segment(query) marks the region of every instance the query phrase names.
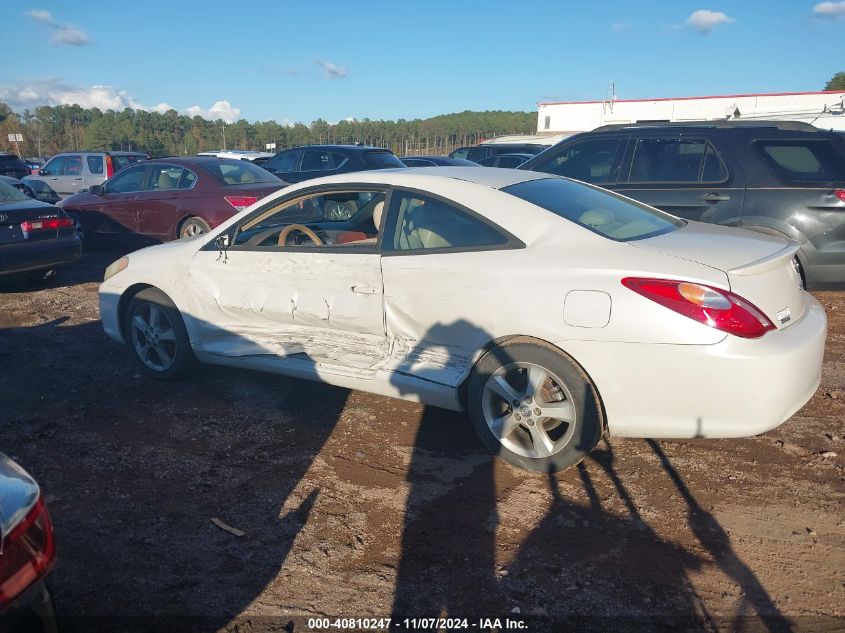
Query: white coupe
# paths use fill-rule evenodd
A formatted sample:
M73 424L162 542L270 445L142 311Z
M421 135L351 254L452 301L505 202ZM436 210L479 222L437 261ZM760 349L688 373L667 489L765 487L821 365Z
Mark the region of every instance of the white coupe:
M803 290L794 259L795 243L738 229L686 221L590 185L535 172L487 168L436 167L354 173L308 181L263 198L209 234L140 250L109 265L100 292L101 319L107 335L127 344L144 373L167 380L184 374L195 361L280 373L456 410L466 410L484 444L509 462L538 472L576 465L596 445L604 431L616 436L661 438L736 437L762 433L784 422L808 401L819 385L827 321L821 305Z

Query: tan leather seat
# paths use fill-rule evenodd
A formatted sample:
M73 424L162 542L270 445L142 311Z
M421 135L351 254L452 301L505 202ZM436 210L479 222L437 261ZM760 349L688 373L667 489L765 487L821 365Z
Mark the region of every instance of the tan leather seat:
M377 233L380 229L382 216L384 209L384 201L380 201L374 206L372 217Z
M177 183L167 173L162 171L159 176L157 182L157 189L174 189Z

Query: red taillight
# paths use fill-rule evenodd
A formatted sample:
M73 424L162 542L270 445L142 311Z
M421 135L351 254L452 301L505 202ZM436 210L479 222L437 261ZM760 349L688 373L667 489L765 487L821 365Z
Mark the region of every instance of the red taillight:
M240 211L256 202L259 198L252 196L224 196L224 198L231 206Z
M37 231L50 230L56 230L69 228L73 228L73 222L70 218L54 217L52 218L46 218L34 221L25 221L20 224L21 230L25 233L29 233Z
M838 189L833 192L840 200L845 201L845 189Z
M106 155L106 174L108 179L113 175L114 171L113 163L111 155Z
M51 521L44 500L40 498L25 517L3 540L0 552L0 611L47 572L55 559L55 541Z
M757 338L774 329L774 325L761 311L748 301L728 291L696 283L672 280L645 278L624 278L622 284L641 295L682 315L719 330L745 338Z

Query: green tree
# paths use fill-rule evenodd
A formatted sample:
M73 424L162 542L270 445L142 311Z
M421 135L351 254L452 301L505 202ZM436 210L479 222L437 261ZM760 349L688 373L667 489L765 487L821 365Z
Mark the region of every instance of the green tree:
M833 91L845 90L845 71L837 73L829 80L825 86L824 90Z

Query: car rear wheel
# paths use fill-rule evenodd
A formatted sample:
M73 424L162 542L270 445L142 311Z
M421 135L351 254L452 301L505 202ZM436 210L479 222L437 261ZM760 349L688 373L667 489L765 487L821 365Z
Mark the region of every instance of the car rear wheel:
M597 393L588 376L572 359L549 345L520 338L520 342L504 343L492 349L481 358L472 373L468 386L468 407L473 426L486 447L513 465L536 472L552 472L575 466L597 445L602 433L601 409Z
M88 236L84 225L79 215L75 213L68 213L68 215L72 221L74 230L76 234L79 238L83 245L86 245L88 241Z
M195 361L183 320L177 308L165 294L154 288L147 288L135 295L129 303L124 318L124 332L130 352L142 371L153 378L164 380L176 379L186 374L192 367Z
M184 221L179 230L179 238L187 238L208 233L210 229L209 225L203 220L197 217L191 217Z

